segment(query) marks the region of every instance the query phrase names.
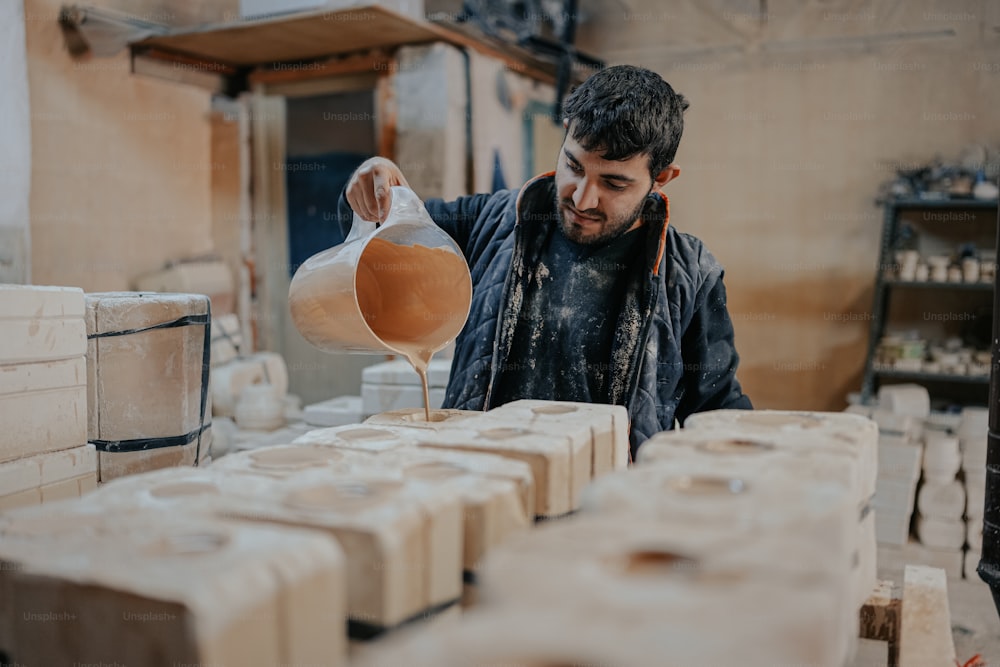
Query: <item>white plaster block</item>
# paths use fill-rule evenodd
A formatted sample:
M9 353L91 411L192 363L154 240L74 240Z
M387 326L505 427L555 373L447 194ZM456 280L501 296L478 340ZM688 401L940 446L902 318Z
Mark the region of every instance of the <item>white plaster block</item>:
M916 481L920 474L923 452L922 443L901 443L887 442L884 437L880 437L878 448L878 478L889 478L904 479Z
M419 375L410 363L404 359L397 359L392 361L384 362L365 367L362 372L362 382L367 384L390 385L421 386ZM429 388L446 388L450 374L451 364L451 359L432 359L428 365L427 376Z
M985 437L976 440L966 439L961 440L962 456L962 469L968 471L974 471L985 470L988 446L987 439Z
M982 551L983 535L983 521L982 517L968 517L966 525L966 543L969 549L976 551Z
M321 530L337 538L347 555L348 583L348 615L352 620L391 627L431 607L458 600L462 586L462 504L453 493L422 484L381 476L356 474L345 475L323 470L312 470L277 481L267 494L227 505L226 511L233 516Z
M224 466L226 459L240 460L240 455L227 456L209 468L162 470L112 482L80 501L93 511L125 506L164 512L194 513L308 528L336 537L346 554L348 577L348 613L352 620L390 627L436 605L445 604L460 597L463 547L461 501L453 492L379 471L357 469L337 457L318 462L315 456L297 460L304 465L296 471L296 460L286 455L293 447L249 453L241 458L251 459L256 454L263 465L248 473L236 465ZM347 457L363 455L347 451Z
M516 534L529 529L533 522L533 506L526 507L522 489L527 485L533 490L530 468L525 464L492 456L419 448L415 450L396 450L374 458L384 461L388 459L397 466L405 479L425 482L443 491L451 491L459 497L463 506L463 566L466 571L475 571L486 553ZM511 466L517 466L517 479L512 479L510 474Z
M927 389L921 385L909 383L891 385L882 385L879 389L877 398L880 409L884 409L899 415L908 415L924 421L930 414L930 398Z
M629 420L625 406L556 401L520 400L499 407L486 413L488 417L516 420L530 428L538 428L546 426L570 428L577 425L586 425L590 428L593 454L592 475L596 477L612 470L626 469L630 460Z
M916 531L921 544L928 547L946 550L960 550L966 540L966 529L964 521L960 519L949 520L924 517L918 514L916 521Z
M94 489L97 483L97 453L92 445L84 445L74 448L30 456L0 464L0 509L10 509L16 506L48 502L64 497L78 497L87 491Z
M72 359L20 364L0 365L0 424L4 424L0 436L0 462L13 460L20 457L77 447L87 442L87 365L84 355Z
M174 322L190 316L207 315L209 306L207 297L190 294L158 294L127 292L86 294L88 335L128 333L90 339L88 346L88 441L118 443L122 441L179 437L194 433L212 420L207 396L203 415L201 405L202 395L208 388L203 386L203 359L207 330L203 323L152 329L147 328ZM141 451L115 450L116 444L109 444L105 450L98 444L101 481L122 474L132 474L154 466L193 464L196 453L209 454L196 440L186 445L147 448Z
M279 354L272 352L259 352L252 355L235 359L225 364L213 367L211 371L210 382L213 405L213 414L221 416L233 417L243 389L252 384L272 384L279 395L284 396L288 389L288 371L284 360Z
M937 484L925 482L922 486L918 495L917 506L921 515L925 517L949 520L961 519L966 505L966 495L964 485L956 479L947 484Z
M313 426L322 427L338 426L359 423L363 421L362 400L360 396L342 396L306 406L303 410L303 418L305 422Z
M925 435L923 466L924 471L936 478L954 478L961 466L962 461L959 446L959 441L957 437L937 432L928 431Z
M548 433L542 433L505 422L490 423L482 422L477 418L475 429L428 431L415 442L420 447L426 447L492 454L525 462L530 464L535 481L536 499L535 514L539 516L559 516L578 509L583 488L590 481L591 461L589 441Z
M860 416L846 413L763 410L716 410L693 415L686 420L684 431L703 430L710 428L734 429L746 437L767 436L776 446L793 448L816 449L821 447L842 452L857 460L860 489L867 499L874 495L877 475L878 457L877 453L879 430L875 422Z
M134 286L137 291L185 293L205 295L211 299L213 313L221 315L233 313L235 309L235 294L233 278L227 265L222 260L208 260L177 263L163 270L142 276L134 281Z
M874 505L877 509L899 514L911 514L913 510L917 484L916 479L896 478L886 478L880 477L877 482L876 493L874 500Z
M879 544L902 545L908 541L910 531L911 513L907 512L886 510L875 508L875 517L876 539Z
M970 406L963 408L960 414L960 422L957 431L958 435L964 439L982 439L985 443L989 428L989 410L986 408Z
M966 493L967 497L966 506L966 515L971 518L982 520L985 508L985 479L974 482L968 478L966 480Z
M243 344L241 327L237 314L231 313L218 315L213 312L212 321L212 343L210 363L213 367L227 363L240 355Z
M228 522L204 516L170 516L165 513L97 514L71 502L12 512L0 519L0 557L12 566L0 570L0 589L16 614L0 614L0 640L8 657L16 664L289 664L346 665L346 641L342 631L345 615L345 561L337 542L315 532L257 524Z
M659 433L646 441L638 450L637 461L640 466L653 465L669 468L676 460L707 459L718 465L725 465L740 470L781 470L792 476L814 480L832 481L849 488L859 513L871 502L871 495L862 486L865 476L860 471L861 464L858 450L845 446L844 442L824 434L814 434L804 442L799 436L776 435L765 431L747 433L736 426L725 428L696 427Z
M364 415L370 415L408 408L421 408L425 405L422 388L418 385L374 384L362 383L361 389L362 407ZM436 388L429 390L428 397L430 404L430 409L435 410L440 408L443 403L445 395L445 389Z
M982 556L980 551L976 550L969 550L965 552L964 559L964 569L963 573L965 579L980 581L980 578L977 571Z
M833 556L813 558L803 555L816 549L790 536L736 540L700 525L582 516L548 524L513 539L489 554L479 576L484 603L521 612L585 610L595 628L617 617L622 624L642 624L641 618L655 619L662 633L687 632L688 639L663 640L655 659L626 664L784 664L841 665L850 652L858 632L858 613L848 586L849 564ZM794 647L779 638L790 636L804 639ZM759 601L764 598L781 601L762 610ZM740 649L747 652L746 658L738 658Z
M872 414L871 419L876 422L880 431L884 434L900 434L915 438L920 436L922 430L920 420L912 415L898 414L883 408L876 408Z
M0 351L0 365L19 364L75 358L86 354L87 344L84 317L84 295L81 289L73 287L40 286L0 284L0 340L4 341Z

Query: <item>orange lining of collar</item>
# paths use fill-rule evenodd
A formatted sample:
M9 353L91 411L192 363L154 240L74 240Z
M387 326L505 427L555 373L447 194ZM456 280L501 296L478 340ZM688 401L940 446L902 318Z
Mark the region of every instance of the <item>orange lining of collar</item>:
M670 210L669 205L669 199L661 190L656 193L664 200L665 210L664 224L661 233L658 250L653 275L658 277L659 273L659 270L665 250L665 241L668 225L669 227L669 214Z

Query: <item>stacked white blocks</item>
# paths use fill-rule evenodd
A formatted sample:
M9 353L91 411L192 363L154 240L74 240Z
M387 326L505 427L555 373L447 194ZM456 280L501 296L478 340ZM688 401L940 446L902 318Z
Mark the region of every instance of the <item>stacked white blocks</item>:
M0 509L39 504L61 498L78 496L95 487L97 482L97 458L94 448L87 444L87 348L84 295L79 288L13 285L0 285L0 423L3 427L0 437Z
M360 665L405 664L416 667L479 664L618 664L639 667L670 664L732 664L770 666L777 664L843 665L856 639L861 576L854 560L874 561L874 536L862 549L858 507L874 492L876 426L864 418L848 416L832 426L821 414L755 413L760 421L740 427L741 416L706 414L704 424L655 436L639 449L639 468L600 475L584 491L579 515L544 524L489 551L480 570L482 604L451 627L390 638L382 648L367 655ZM455 414L455 429L443 428L413 437L418 441L478 432L487 441L479 421L499 421L500 408L479 418ZM520 421L497 427L513 432L531 426L521 413ZM574 432L577 424L567 422L564 432Z
M407 408L424 408L423 390L418 374L406 360L398 359L369 366L363 370L361 391L362 411L365 417L385 412ZM438 409L442 405L450 371L451 359L432 359L427 370L430 409Z
M988 437L988 410L984 408L967 408L963 410L958 432L962 454L962 472L965 484L966 498L965 516L966 520L966 544L967 548L964 558L964 570L966 578L978 578L975 573L981 556L983 537L983 520L985 504L986 464Z
M872 412L872 417L879 427L879 455L878 476L874 503L876 520L876 535L879 543L899 546L907 543L924 452L922 437L923 431L921 419L907 414L899 414L880 408Z
M775 452L781 463L775 463L790 475L795 474L811 479L833 480L848 490L854 504L853 535L849 551L852 563L851 586L856 607L860 607L870 594L876 582L877 558L875 515L871 508L876 490L878 433L876 423L859 415L832 413L765 411L720 410L693 415L687 419L684 431L700 439L718 435L724 453L764 450ZM740 435L764 447L743 445ZM655 448L646 454L646 460L660 452ZM758 453L753 458L764 460Z

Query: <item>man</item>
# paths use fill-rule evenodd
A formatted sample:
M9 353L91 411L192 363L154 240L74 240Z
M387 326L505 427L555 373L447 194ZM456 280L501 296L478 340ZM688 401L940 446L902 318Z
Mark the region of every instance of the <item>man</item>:
M519 190L463 197L449 204L437 199L425 203L430 216L460 245L470 266L474 289L470 316L458 339L444 407L484 410L521 398L620 404L629 408L632 453L648 437L699 411L724 408L752 408L735 375L738 362L720 266L699 240L669 227L669 202L659 190L681 173L674 161L688 102L655 72L631 66L614 66L594 74L568 97L564 105L566 134L556 172L534 178ZM389 208L391 186L408 184L393 162L375 157L358 167L340 200L339 219L345 234L351 223L351 208L367 220L384 220Z

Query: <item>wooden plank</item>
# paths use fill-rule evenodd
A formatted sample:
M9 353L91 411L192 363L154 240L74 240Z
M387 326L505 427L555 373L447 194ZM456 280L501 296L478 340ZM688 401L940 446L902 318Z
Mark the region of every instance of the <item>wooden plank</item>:
M195 29L147 38L133 45L138 48L155 48L201 60L215 61L235 66L251 66L266 63L299 62L359 51L435 41L442 36L431 24L418 21L383 7L373 5L334 11L307 12L287 17L202 26Z
M398 109L394 86L395 72L388 69L379 78L375 88L376 133L378 148L378 155L396 161L396 150L398 119Z
M548 84L556 82L556 65L523 48L488 37L466 26L420 21L376 4L340 10L305 12L283 17L205 25L145 39L133 44L133 49L148 56L173 61L187 59L200 63L216 63L218 67L258 67L266 64L291 63L284 71L293 76L304 74L327 76L338 72L324 72L327 65L311 61L350 53L440 41L461 48L467 48L502 61L509 70ZM572 71L573 82L579 83L591 73L585 66L575 65Z
M360 53L334 57L311 63L306 67L296 69L290 68L279 69L269 68L256 69L248 78L252 85L259 84L272 85L319 78L357 74L385 73L391 71L394 66L394 59L388 51L380 49Z
M908 667L939 667L955 664L956 655L951 627L946 575L942 569L907 565L904 572L903 602L901 611L899 664Z

